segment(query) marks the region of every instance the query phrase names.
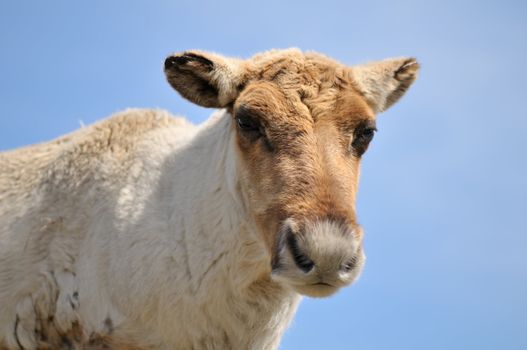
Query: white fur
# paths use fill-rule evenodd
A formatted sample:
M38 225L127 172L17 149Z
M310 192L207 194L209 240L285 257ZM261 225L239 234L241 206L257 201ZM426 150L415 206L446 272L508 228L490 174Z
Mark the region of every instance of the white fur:
M147 349L275 349L295 311L301 294L318 297L331 295L357 278L364 262L361 229L354 221L354 203L342 220L303 217L297 224L292 217L280 224L274 244L256 228L255 215L269 208L256 199L248 210L251 186L243 176L248 171L241 164L231 115L221 110L201 126L194 126L163 111L130 110L51 142L0 154L0 349L82 348ZM225 107L234 102L244 84L277 65L277 73L286 72L298 82L297 69L304 67L301 81L312 74L313 83L323 85L317 76L332 71L318 68L337 64L318 54L303 55L299 50L268 51L245 61L194 51L170 56L164 64L169 83L188 100L207 107ZM397 59L352 68L353 81L376 113L382 111L398 100L414 80L419 67L415 59ZM351 191L345 203L355 199Z
M199 127L180 121L169 127L154 129L135 140L133 150L121 160L117 151L104 152L94 158L84 153L77 140L104 129L105 122L85 128L70 136L51 143L0 155L0 344L10 349L37 349L39 316L58 332L66 332L75 324L80 325L84 341L94 334L107 335L145 348L166 349L274 349L293 315L300 298L298 294L270 280L270 263L268 255L251 222L247 222L243 198L239 194L231 117L223 110ZM139 118L143 112L166 117L167 113L159 111L127 111L120 117Z

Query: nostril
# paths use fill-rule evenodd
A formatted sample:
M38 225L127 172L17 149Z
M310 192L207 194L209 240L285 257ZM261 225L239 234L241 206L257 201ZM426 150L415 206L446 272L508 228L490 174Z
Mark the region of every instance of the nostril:
M294 254L293 252L293 257L296 264L300 269L306 273L307 273L312 270L314 266L314 262L310 259L304 254L300 253L301 254Z
M354 268L356 267L357 263L357 258L355 257L342 264L341 269L347 272L348 272Z
M315 264L307 255L301 252L294 234L288 232L287 240L287 244L292 254L293 259L295 263L300 269L306 273L312 270Z

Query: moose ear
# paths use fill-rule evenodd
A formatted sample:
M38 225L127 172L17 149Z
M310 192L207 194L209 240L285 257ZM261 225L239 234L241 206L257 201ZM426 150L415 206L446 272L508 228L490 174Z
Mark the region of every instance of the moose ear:
M182 53L172 55L166 58L164 71L170 85L184 97L194 103L204 107L222 108L234 101L239 92L239 86L241 86L244 79L244 62L240 60L224 57L215 54L196 51L187 51Z
M361 91L372 106L376 113L385 111L401 98L416 78L419 70L419 65L415 58L396 58L352 67L353 78Z

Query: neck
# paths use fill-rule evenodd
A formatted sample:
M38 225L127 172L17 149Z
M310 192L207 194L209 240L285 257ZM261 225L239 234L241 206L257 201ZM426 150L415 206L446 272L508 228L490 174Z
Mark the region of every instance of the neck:
M238 166L236 152L235 137L231 124L232 117L225 111L218 111L206 122L200 126L198 131L185 150L177 155L178 159L173 163L176 168L173 173L182 175L186 178L174 177L172 185L179 198L174 198L174 202L179 204L172 216L174 218L173 227L182 227L179 237L188 255L186 262L192 293L208 293L208 289L203 286L212 283L215 276L221 275L221 269L238 269L242 267L248 271L239 271L228 280L239 290L241 286L251 284L256 279L265 274L270 265L263 242L258 238L254 224L250 218L246 204L238 182Z
M137 284L137 291L146 290L142 299L134 298L146 303L156 299L150 315L139 314L135 317L143 327L147 324L164 325L153 332L171 344L188 344L188 348L204 346L194 344L195 338L191 334L207 325L203 338L216 344L213 348L242 348L273 349L295 311L299 296L270 280L270 259L262 239L259 238L239 185L237 154L235 135L231 123L231 116L221 110L199 127L192 139L182 147L175 147L165 160L156 198L162 198L150 212L154 215L167 214L168 227L164 223L160 230L164 232L161 244L163 248L154 255L144 255L140 266L145 272L133 274L141 277ZM170 129L165 136L170 141ZM230 341L221 346L223 340ZM130 304L122 307L130 309ZM180 325L177 331L174 324Z

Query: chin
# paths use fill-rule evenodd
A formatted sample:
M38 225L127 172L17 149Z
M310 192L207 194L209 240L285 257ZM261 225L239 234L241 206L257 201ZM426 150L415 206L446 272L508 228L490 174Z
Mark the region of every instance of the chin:
M330 296L336 293L340 288L329 284L323 283L315 283L317 284L299 285L294 286L294 290L300 294L303 295L316 298L321 298Z

